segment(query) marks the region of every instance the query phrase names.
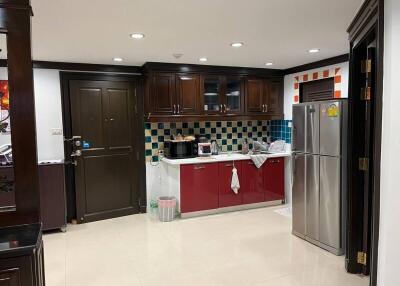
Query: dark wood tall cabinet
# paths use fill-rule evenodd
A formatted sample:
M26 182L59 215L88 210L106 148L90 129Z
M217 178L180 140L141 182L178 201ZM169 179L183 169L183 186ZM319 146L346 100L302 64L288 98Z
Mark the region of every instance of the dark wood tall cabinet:
M246 110L247 114L261 114L281 116L283 115L283 78L274 78L270 79L260 78L249 78L246 82Z
M35 116L35 107L33 81L33 73L31 51L31 22L32 10L29 0L0 0L0 33L6 34L7 48L8 82L10 86L10 115L12 154L12 163L11 168L14 174L14 179L11 183L14 192L14 206L0 208L0 285L23 286L41 286L45 284L43 258L42 226L40 216L40 198L38 176ZM5 185L10 183L3 180L0 187L1 192L6 191Z

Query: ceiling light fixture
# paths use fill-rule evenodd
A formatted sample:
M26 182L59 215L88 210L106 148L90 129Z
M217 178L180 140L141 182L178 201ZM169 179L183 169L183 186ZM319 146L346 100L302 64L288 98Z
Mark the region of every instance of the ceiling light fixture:
M274 64L272 62L268 62L264 64L267 66L272 66Z
M242 42L233 42L235 43L231 43L231 46L236 48L241 47L244 45Z
M315 49L311 49L307 52L312 53L317 53L321 50L316 48Z
M113 61L117 62L121 62L124 60L122 58L118 57L114 58L113 57Z
M202 57L198 59L200 60L198 61L203 62L207 62L208 59L206 57Z
M134 39L141 39L145 37L145 35L141 33L133 33L129 36Z

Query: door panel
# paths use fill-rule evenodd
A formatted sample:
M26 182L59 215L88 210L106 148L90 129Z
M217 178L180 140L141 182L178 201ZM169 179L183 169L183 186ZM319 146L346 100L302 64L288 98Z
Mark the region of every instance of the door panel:
M319 203L320 199L319 194L319 155L306 155L306 235L311 238L315 240L319 240Z
M321 156L320 159L320 223L319 221L320 229L320 242L332 247L339 249L341 245L341 241L340 237L341 231L340 223L341 217L341 209L340 204L341 200L340 193L340 159L335 157Z
M269 159L265 162L263 166L264 170L265 200L267 201L284 200L285 197L284 192L284 158L275 158L273 159Z
M306 150L306 128L305 124L306 116L306 107L303 105L293 105L293 130L292 128L293 136L292 145L293 151L298 152L305 152Z
M221 96L222 82L222 78L218 76L211 76L207 75L202 77L202 81L201 85L202 91L202 97L203 111L207 114L217 114L222 113L222 101Z
M87 215L95 214L95 213L117 209L128 208L132 203L131 190L132 186L130 177L131 171L129 154L114 154L116 155L94 156L88 156L84 158L83 163L86 186L86 207Z
M330 102L328 103L322 103L320 106L320 151L321 155L340 156L341 136L341 113L340 102Z
M264 183L263 176L263 168L257 168L251 160L242 161L242 174L243 172L242 180L243 186L242 184L243 200L244 204L256 203L265 201Z
M292 158L293 162L293 176L292 199L292 223L293 223L292 227L293 231L299 234L304 235L306 234L306 210L305 205L306 201L305 182L305 154L294 154Z
M81 156L74 157L78 165L74 166L75 176L75 184L77 217L79 222L85 222L114 217L138 212L138 204L139 190L137 182L138 178L132 154L134 150L132 133L133 120L132 116L134 112L133 103L134 85L128 82L104 81L88 81L70 80L71 117L72 125L72 135L81 136L80 140L85 143L79 146L73 145L73 152L81 151ZM95 132L89 129L94 127Z
M242 79L239 77L227 77L225 81L224 89L225 88L224 112L228 114L233 114L242 113L243 108L242 103L243 94L242 89Z
M71 105L76 107L72 109L72 119L73 123L81 123L75 129L76 135L78 134L83 137L86 141L90 143L90 148L105 148L104 120L103 116L104 102L107 98L103 96L102 86L87 82L75 81L71 83L71 92L78 95L71 98ZM80 117L84 115L84 119Z
M263 79L248 79L246 83L247 92L246 93L246 107L247 113L263 113L264 111L264 103L265 87L265 83Z
M177 81L176 81L178 100L177 105L178 103L177 109L179 114L199 114L201 109L200 108L201 103L200 102L200 75L189 75L183 74L177 76Z
M180 174L181 192L181 212L183 213L207 210L218 208L218 163L214 164L206 164L184 165L180 167L181 175Z
M152 80L152 82L150 99L154 114L174 114L174 105L176 105L175 98L176 98L175 91L175 74L154 74Z
M315 154L319 154L319 144L320 136L319 132L320 128L319 117L319 105L317 104L309 104L307 105L306 106L306 152L308 153Z
M272 80L268 82L268 90L266 104L267 104L266 109L267 113L274 114L279 114L283 113L282 110L282 100L283 96L282 91L282 81L280 80Z
M233 164L232 162L224 162L219 164L219 207L226 207L238 205L242 204L242 185L240 190L239 188L238 194L234 193L231 187L232 174ZM240 184L242 177L242 162L239 161L234 163L238 173Z
M126 147L130 146L131 139L130 136L130 132L126 131L131 129L131 124L129 108L130 105L129 100L129 89L107 89L108 100L109 104L109 116L106 120L109 125L108 132L109 144L110 148Z

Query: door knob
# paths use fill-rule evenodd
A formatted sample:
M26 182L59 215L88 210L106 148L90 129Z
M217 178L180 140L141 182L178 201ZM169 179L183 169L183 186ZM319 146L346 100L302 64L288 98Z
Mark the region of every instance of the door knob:
M71 154L71 157L80 157L82 155L82 151L81 150L77 150Z

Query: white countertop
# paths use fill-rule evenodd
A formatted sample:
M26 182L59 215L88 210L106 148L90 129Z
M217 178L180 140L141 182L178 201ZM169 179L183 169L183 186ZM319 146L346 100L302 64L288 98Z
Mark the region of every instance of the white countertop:
M251 159L249 155L245 155L238 153L228 153L226 154L214 155L205 157L201 157L181 159L174 159L162 158L161 161L168 164L173 165L197 164L202 163L213 163L230 161L249 160ZM283 153L265 154L262 155L267 155L268 158L286 157L291 156L291 152L287 152Z

